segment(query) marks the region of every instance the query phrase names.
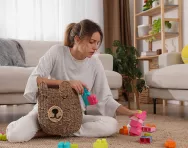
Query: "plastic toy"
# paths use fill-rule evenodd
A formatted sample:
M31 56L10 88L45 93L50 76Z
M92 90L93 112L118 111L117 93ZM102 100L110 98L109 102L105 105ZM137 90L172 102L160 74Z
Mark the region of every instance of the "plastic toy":
M154 124L145 124L145 126L150 127L155 127L156 129L156 125Z
M156 130L156 128L154 127L142 126L142 131L145 132L155 132Z
M108 148L108 144L106 140L107 139L101 139L103 140L97 139L96 142L93 143L93 148Z
M182 49L181 55L182 59L185 64L188 64L188 45L186 46Z
M6 134L2 133L0 133L0 141L7 141Z
M78 148L78 144L72 144L69 142L59 142L58 144L58 148Z
M131 127L129 132L131 136L140 136L142 131L141 128L142 127Z
M98 103L98 100L97 100L95 95L91 95L91 93L85 88L84 87L84 92L82 96L85 106L94 105Z
M128 129L127 126L122 126L124 127L119 130L120 135L121 134L124 135L128 135L129 131L128 133Z
M146 111L142 111L141 113L140 110L138 114L137 112L134 116L138 118L139 119L143 120L143 122L146 118L146 114L147 115Z
M171 139L168 139L165 143L165 145L164 143L165 148L176 148L176 142Z
M150 136L141 136L140 139L140 143L143 144L150 144L152 141L152 137Z
M135 120L131 120L130 124L131 128L132 126L137 127L142 127L142 123L140 123L140 122Z

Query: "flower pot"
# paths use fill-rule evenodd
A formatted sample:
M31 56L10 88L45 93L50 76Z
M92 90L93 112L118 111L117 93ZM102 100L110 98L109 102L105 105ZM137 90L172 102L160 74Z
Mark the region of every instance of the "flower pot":
M138 28L138 36L141 37L147 35L148 35L149 31L149 27L150 29L149 25L146 25L142 24L144 25L139 25Z
M178 22L169 22L172 24L171 28L167 28L165 25L165 32L174 32L174 33L178 32Z
M164 5L174 5L174 0L164 0Z
M159 6L159 0L155 1L152 3L152 6L153 8Z

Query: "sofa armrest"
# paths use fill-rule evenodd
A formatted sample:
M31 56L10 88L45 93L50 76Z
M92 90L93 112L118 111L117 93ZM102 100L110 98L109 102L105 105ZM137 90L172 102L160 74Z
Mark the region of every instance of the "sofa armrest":
M100 59L103 66L105 70L111 70L112 72L113 68L113 56L109 54L96 54L96 56Z
M159 55L159 60L158 58L159 62L158 60L159 68L161 68L172 65L178 64L182 64L183 62L181 57L181 53L179 52L169 52L171 53L166 53Z

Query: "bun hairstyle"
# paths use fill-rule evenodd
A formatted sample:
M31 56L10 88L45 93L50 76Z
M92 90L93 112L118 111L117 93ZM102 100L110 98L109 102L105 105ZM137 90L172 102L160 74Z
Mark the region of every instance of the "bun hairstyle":
M101 44L103 39L103 34L101 29L99 25L96 23L90 20L86 19L84 20L83 20L78 23L71 23L67 26L64 37L64 45L72 48L74 44L74 37L77 36L81 39L87 38L91 38L91 37L95 32L99 32L101 39L100 37L101 41Z

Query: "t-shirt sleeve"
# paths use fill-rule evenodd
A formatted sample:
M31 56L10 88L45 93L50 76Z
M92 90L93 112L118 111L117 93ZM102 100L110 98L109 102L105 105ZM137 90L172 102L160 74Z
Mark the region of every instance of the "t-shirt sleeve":
M30 102L35 103L37 102L36 98L36 94L38 90L37 81L38 80L36 80L38 76L42 77L46 77L46 78L51 75L50 74L52 70L56 60L57 54L57 45L54 45L41 57L38 64L33 71L29 77L26 86L25 91L23 96L30 101Z
M109 116L114 117L115 114L117 109L121 104L118 103L113 97L110 89L108 83L105 72L103 66L101 62L97 57L96 60L96 67L94 84L92 90L93 93L97 96L98 102L97 107L100 113L105 116Z

